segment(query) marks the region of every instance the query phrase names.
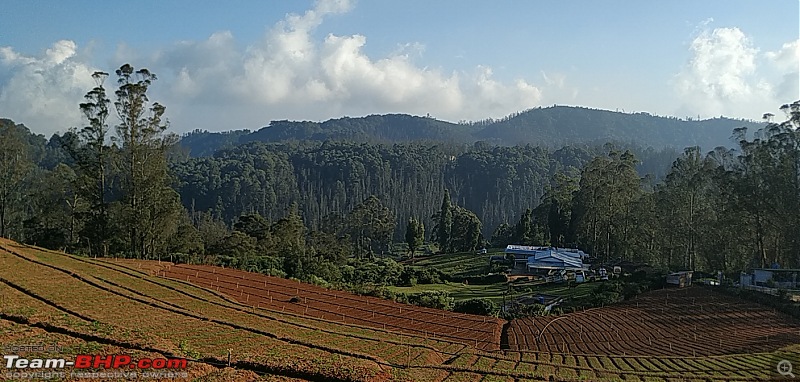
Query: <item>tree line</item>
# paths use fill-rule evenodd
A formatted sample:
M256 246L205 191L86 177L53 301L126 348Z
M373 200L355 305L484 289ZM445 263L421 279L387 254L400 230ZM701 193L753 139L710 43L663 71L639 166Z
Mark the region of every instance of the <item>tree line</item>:
M84 113L86 125L46 139L7 119L0 122L0 236L52 248L98 256L118 255L143 258L171 257L177 261L217 262L290 277L316 277L329 281L359 278L355 269L380 262L396 242L406 242L412 255L428 241L444 252L470 251L488 245L502 246L508 243L578 247L600 259L640 261L675 268L738 270L751 266L800 265L800 148L798 141L799 103L784 106L787 121L768 124L753 135L744 128L734 130L737 149L718 148L706 154L694 146L679 156L672 150L643 149L632 145L571 145L556 150L529 145L503 147L481 142L469 145L436 142L391 144L326 141L252 142L216 151L212 157L189 158L178 144L178 136L169 133L165 106L149 100L147 91L158 78L151 72L125 65L116 70L115 102L111 103L105 87L108 73L95 72L96 85L77 107Z
M667 268L735 272L753 267L800 267L800 134L800 100L781 107L787 119L780 123L771 122L750 136L745 126L732 131L739 147L731 149L719 147L705 154L697 147L689 147L675 160L663 181L655 182L648 177L640 177L636 171L637 158L631 151L608 148L606 155L596 156L585 165L578 176L560 173L555 175L545 192L541 204L532 210L527 210L515 225L500 224L492 236L492 243L515 243L579 247L602 261L623 260L642 262Z

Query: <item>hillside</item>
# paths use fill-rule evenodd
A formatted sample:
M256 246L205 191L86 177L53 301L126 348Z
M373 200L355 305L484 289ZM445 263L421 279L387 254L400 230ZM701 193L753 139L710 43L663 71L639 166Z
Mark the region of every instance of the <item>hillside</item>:
M611 347L595 346L592 354L582 354L568 321L555 319L541 329L557 345L534 352L480 350L462 339L482 337L473 335L496 319L411 307L399 312L404 306L320 289L306 284L213 267L179 266L153 261L87 259L0 240L0 293L3 297L0 313L0 340L5 344L47 343L62 346L58 354L69 360L78 354L102 355L123 354L138 359L144 357L187 358L189 378L212 381L265 379L270 380L353 381L533 381L549 380L744 381L768 380L777 358L797 349L786 345L797 343L797 324L760 307L695 289L678 293L655 291L643 306L650 319L645 332L635 330L630 342L613 340L614 319L633 313L639 304L598 309L574 316L586 320L579 334ZM673 328L683 335L691 333L695 318L712 316L717 309L733 312L730 318L747 316L748 324L759 329L751 338L770 337L755 354L735 347L735 338L722 339L718 333L706 332L697 340L671 335ZM661 343L704 343L692 353L663 348L657 353L643 353L650 338L641 333L650 333ZM535 343L529 325L518 325L505 337ZM411 321L418 328L439 326L441 333L405 327L399 320ZM613 319L595 328L590 325L594 316ZM27 358L43 357L42 352L21 352ZM694 312L691 320L680 320L677 315ZM512 348L533 347L514 340ZM727 345L721 353L713 344ZM669 299L669 310L659 306ZM725 323L736 326L735 320L725 319Z
M691 146L701 146L705 152L719 146L731 146L730 136L733 129L741 126L756 129L762 124L747 121L719 118L704 120L683 120L672 117L661 117L643 113L632 114L569 106L555 106L544 108L538 108L515 114L502 119L456 124L431 118L399 114L377 115L355 118L345 117L321 122L301 121L272 121L269 125L254 132L245 130L217 133L197 130L184 136L181 144L190 150L190 154L195 157L211 155L216 149L249 142L321 141L334 140L371 143L436 142L456 144L471 144L478 141L505 146L524 144L542 145L551 147L585 143L600 144L611 141L661 148L668 147L680 149Z

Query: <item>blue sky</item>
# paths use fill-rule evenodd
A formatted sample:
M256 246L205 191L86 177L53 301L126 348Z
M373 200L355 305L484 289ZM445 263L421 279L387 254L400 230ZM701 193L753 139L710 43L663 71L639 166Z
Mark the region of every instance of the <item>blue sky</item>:
M152 99L165 104L174 131L256 129L275 119L322 120L335 117L397 112L431 116L452 121L502 117L510 113L542 105L563 104L664 115L713 117L718 115L754 119L800 97L798 93L800 10L797 0L759 2L722 0L685 1L522 1L323 0L317 1L239 1L224 5L207 1L139 1L123 8L103 1L6 1L0 18L0 114L45 135L83 124L77 105L93 84L90 75L94 70L112 71L125 62L150 69L161 77L152 88Z

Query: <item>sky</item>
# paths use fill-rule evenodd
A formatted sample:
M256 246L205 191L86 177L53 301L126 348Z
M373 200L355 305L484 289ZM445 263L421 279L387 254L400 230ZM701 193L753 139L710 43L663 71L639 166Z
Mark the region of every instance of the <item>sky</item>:
M527 109L556 104L694 118L729 117L759 120L765 112L780 115L779 106L800 99L800 2L796 0L682 0L660 1L606 0L591 1L531 0L361 0L273 1L141 0L125 4L101 1L10 0L3 3L0 18L0 115L47 136L87 124L77 106L95 84L90 74L98 70L112 73L104 86L113 91L115 70L125 63L148 69L159 77L150 87L149 98L166 106L171 131L258 129L273 120L321 120L389 113L427 115L452 122L496 118Z

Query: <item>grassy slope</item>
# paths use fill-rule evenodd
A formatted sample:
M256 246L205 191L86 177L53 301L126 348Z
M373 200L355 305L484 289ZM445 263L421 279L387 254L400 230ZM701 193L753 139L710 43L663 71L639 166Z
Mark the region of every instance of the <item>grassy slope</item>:
M459 277L476 276L485 275L490 270L488 263L489 256L503 253L503 249L491 249L488 254L477 254L473 252L465 252L450 254L426 256L416 260L413 265L419 267L431 267L443 272ZM485 298L500 304L503 300L503 293L507 291L507 283L498 283L486 285L473 285L461 283L446 283L444 284L421 284L411 287L388 287L392 291L402 293L416 293L426 291L447 291L456 301L474 298ZM531 296L542 294L556 295L567 298L575 299L586 298L597 283L586 283L573 288L568 288L566 284L540 285L522 282L513 284L518 291L514 293L514 297Z
M502 249L491 249L488 254L477 254L474 252L463 252L450 254L434 255L419 257L410 265L421 267L428 266L449 274L460 277L484 275L488 272L489 268L488 264L489 258L492 254L502 254Z

